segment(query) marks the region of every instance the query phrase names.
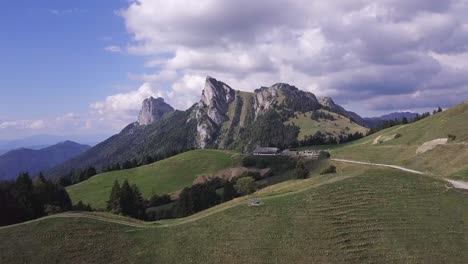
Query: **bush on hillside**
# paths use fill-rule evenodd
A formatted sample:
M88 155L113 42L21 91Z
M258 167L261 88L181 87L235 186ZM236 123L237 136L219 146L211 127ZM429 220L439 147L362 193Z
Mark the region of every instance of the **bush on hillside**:
M336 173L336 167L333 165L331 165L327 168L322 170L320 174L320 175L324 175L329 174Z
M452 134L448 134L449 141L450 140L452 141L456 140L456 136Z
M255 180L251 177L242 177L237 180L235 185L234 186L235 190L241 195L248 195L254 192L255 192L256 188Z
M309 177L309 170L307 169L305 164L303 160L300 160L297 164L296 166L295 173L297 179L305 179Z

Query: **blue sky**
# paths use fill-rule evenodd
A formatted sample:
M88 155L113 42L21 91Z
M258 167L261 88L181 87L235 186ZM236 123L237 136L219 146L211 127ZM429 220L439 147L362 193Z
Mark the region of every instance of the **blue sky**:
M175 108L185 110L199 99L207 74L239 90L252 91L261 86L268 86L278 82L286 82L320 96L331 96L337 103L364 116L373 116L395 111L424 111L439 107L449 107L468 99L468 0L377 0L327 0L256 0L74 0L16 0L3 2L0 11L0 140L43 134L52 134L68 136L85 135L110 135L119 131L128 123L135 121L143 99L150 96L161 96Z
M89 112L89 104L119 90L135 86L135 82L128 78L127 73L142 70L143 65L141 57L107 52L103 49L111 43L126 43L129 37L125 29L123 19L115 11L125 7L127 1L105 0L82 0L78 1L64 0L48 1L40 0L28 1L16 0L3 2L0 11L0 32L2 32L0 54L1 61L0 68L0 117L12 119L33 119L48 118L71 112L81 114Z

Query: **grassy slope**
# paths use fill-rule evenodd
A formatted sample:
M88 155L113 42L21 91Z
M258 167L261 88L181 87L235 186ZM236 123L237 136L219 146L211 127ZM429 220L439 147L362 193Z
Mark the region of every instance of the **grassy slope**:
M464 103L440 113L412 124L399 126L387 129L375 134L357 141L332 148L331 150L334 157L391 164L402 165L411 168L446 177L450 177L464 180L468 180L468 103ZM416 155L416 149L425 142L440 138L446 138L448 134L456 135L457 139L444 146L439 146L434 149L423 154ZM393 135L399 133L402 137L375 145L372 144L375 138L382 135Z
M2 263L41 262L53 262L57 260L64 262L97 263L305 263L467 263L468 257L465 251L468 246L468 195L446 187L444 182L430 177L405 173L389 169L370 169L354 165L338 164L340 174L335 175L319 176L306 180L286 182L261 191L255 195L260 196L265 205L258 207L247 207L245 198L235 200L184 219L165 221L153 228L137 228L105 223L87 219L49 219L7 229L0 229L0 257Z
M73 202L81 200L85 203L89 203L95 208L105 208L105 202L108 198L115 178L121 182L127 178L131 184L137 184L144 196L148 197L153 194L169 193L190 185L197 175L212 173L225 168L236 166L240 163L240 155L232 152L213 150L195 150L180 154L164 160L148 165L132 169L105 173L97 175L84 182L68 187L67 190L71 197Z
M319 110L321 111L330 114L334 116L336 120L334 121L324 119L320 119L320 122L311 119L311 112L305 113L296 113L297 118L292 118L288 120L285 124L294 124L300 128L299 139L303 139L307 136L313 135L319 131L325 133L331 133L336 136L339 136L342 131L346 134L358 132L365 134L368 129L360 126L352 122L347 118L343 116L324 110ZM348 126L349 130L345 128Z

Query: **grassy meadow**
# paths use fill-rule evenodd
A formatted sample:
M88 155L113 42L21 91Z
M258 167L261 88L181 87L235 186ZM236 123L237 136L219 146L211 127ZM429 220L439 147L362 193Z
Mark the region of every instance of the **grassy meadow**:
M226 168L239 166L241 158L240 154L226 151L212 150L193 150L147 165L131 169L110 172L99 174L83 182L67 187L67 190L74 204L80 200L87 204L88 202L94 208L105 208L105 201L108 200L113 183L117 179L120 183L126 179L132 184L136 184L142 193L147 198L154 194L161 194L173 192L191 185L193 181L198 175L205 174L210 174Z
M132 227L90 219L76 218L54 218L0 230L0 258L3 263L43 262L106 263L425 263L466 263L468 259L468 194L448 187L446 183L436 178L412 174L390 169L377 169L363 166L337 163L338 174L319 176L315 175L309 179L287 181L264 189L251 196L259 197L264 204L259 207L247 207L248 197L239 198L186 218L147 224L143 227Z
M311 136L319 131L323 133L330 133L335 136L339 136L342 130L347 134L359 132L365 135L367 133L368 129L360 126L355 123L350 121L350 119L332 112L324 110L319 110L325 113L333 116L336 120L333 121L325 119L321 119L320 122L315 120L311 119L311 112L303 113L296 112L296 117L291 118L284 124L294 124L300 128L298 139L303 140L307 136Z

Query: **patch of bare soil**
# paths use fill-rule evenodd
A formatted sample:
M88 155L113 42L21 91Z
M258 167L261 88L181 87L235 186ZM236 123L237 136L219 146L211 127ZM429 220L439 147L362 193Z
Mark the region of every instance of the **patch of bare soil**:
M418 148L416 151L416 154L421 154L431 150L440 145L444 145L448 143L448 138L439 138L441 139L437 139L427 142L426 142L419 147Z

